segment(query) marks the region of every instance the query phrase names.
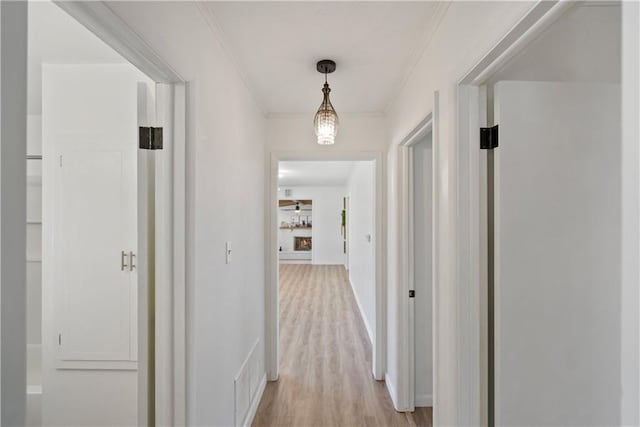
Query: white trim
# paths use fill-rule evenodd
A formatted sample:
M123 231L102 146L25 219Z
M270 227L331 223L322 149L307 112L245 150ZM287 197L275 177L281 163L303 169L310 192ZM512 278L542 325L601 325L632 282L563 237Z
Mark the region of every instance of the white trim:
M527 45L534 40L570 8L582 2L551 0L547 1L538 1L520 21L514 25L510 31L459 81L459 85L481 85L493 74L500 70L506 63L514 57Z
M197 1L196 7L214 36L216 42L219 43L227 57L235 69L247 91L253 98L256 104L264 116L268 116L265 108L266 100L261 98L258 94L261 93L251 84L251 80L247 76L245 69L231 47L228 41L228 37L207 2Z
M433 131L433 113L429 113L397 146L398 154L399 194L398 224L400 248L398 258L400 295L406 295L399 300L400 327L398 355L400 362L398 377L398 390L402 390L402 394L398 395L399 404L412 412L415 407L415 300L407 297L409 290L415 290L414 275L415 256L414 251L414 220L413 197L414 182L413 169L413 146ZM435 174L435 168L432 168L432 181ZM432 210L435 205L432 194Z
M486 288L486 265L487 261L486 244L486 215L483 210L486 196L482 188L486 157L479 152L477 133L482 122L481 106L484 95L479 88L490 76L501 69L511 59L552 24L577 2L550 1L546 2L541 1L536 3L522 19L458 82L457 117L457 139L456 162L458 166L458 198L457 217L455 226L457 230L456 255L458 283L458 297L457 339L459 350L457 385L458 395L458 425L487 425L487 397L486 338L480 334L486 329L486 302L480 295ZM438 372L434 369L434 390L438 389ZM433 331L437 334L439 330L438 326Z
M187 334L187 325L186 321L187 311L187 238L186 233L187 197L186 166L187 156L187 132L186 128L187 112L187 98L188 88L186 83L173 83L174 96L173 137L174 141L173 164L173 249L172 257L173 265L173 381L173 427L187 426Z
M0 350L0 425L24 425L26 398L26 276L25 262L26 256L26 167L27 55L27 3L0 2L0 36L1 40L0 79L0 186L0 238L1 242L0 255Z
M265 285L265 363L268 381L277 381L279 370L278 365L279 355L278 350L279 340L278 262L277 237L278 161L341 160L373 160L375 164L375 231L374 235L375 271L375 328L372 346L373 350L372 365L373 376L378 380L382 380L386 371L386 239L385 231L386 215L385 156L383 152L369 151L336 152L318 151L302 152L296 151L273 151L267 157L265 187L265 221L265 272L266 276Z
M433 395L431 394L417 394L415 397L415 407L433 407Z
M254 396L250 407L246 417L242 425L244 427L250 427L254 420L262 397L266 388L267 380L266 374L264 374Z
M372 331L366 318L364 310L362 306L355 290L355 288L352 281L350 277L349 276L349 281L351 289L353 294L361 317L365 326L369 339L370 343L373 343L373 336Z
M183 78L142 39L135 31L110 9L107 3L102 1L86 1L88 2L54 0L54 3L66 12L126 59L153 80L160 83L167 83L184 82Z
M388 392L390 396L395 410L401 412L404 410L398 405L398 402L397 395L395 387L388 374L385 374L385 379L384 377L386 387Z
M638 286L640 279L640 148L638 142L640 138L640 124L638 120L640 113L640 43L640 4L636 2L622 2L622 9L622 167L622 229L624 230L622 244L621 335L622 346L621 375L622 382L621 415L620 425L640 425L640 362L640 319L639 315L640 297Z
M424 22L422 26L424 32L415 47L411 54L407 64L406 71L392 93L398 94L403 91L414 72L423 54L429 46L433 38L438 31L441 23L446 15L451 2L437 2L435 8L428 21ZM386 115L399 101L399 97L395 96L387 102L383 109Z
M432 131L433 125L433 113L430 113L399 143L400 146L411 147L419 142L428 134Z

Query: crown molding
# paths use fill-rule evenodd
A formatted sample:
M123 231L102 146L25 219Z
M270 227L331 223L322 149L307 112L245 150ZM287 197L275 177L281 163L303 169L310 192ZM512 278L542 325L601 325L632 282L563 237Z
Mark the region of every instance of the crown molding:
M426 24L422 37L420 38L421 42L416 45L407 62L406 71L404 75L392 92L394 94L388 101L382 111L387 115L394 106L399 98L400 93L404 90L410 78L413 74L422 56L429 46L441 23L452 1L436 2L435 10Z
M228 38L225 33L211 8L207 6L207 2L201 1L195 3L201 15L210 29L214 37L221 47L227 57L234 67L245 87L264 116L268 117L268 112L266 108L266 103L258 94L258 92L249 79L245 70L237 56L233 52L233 50L228 42Z

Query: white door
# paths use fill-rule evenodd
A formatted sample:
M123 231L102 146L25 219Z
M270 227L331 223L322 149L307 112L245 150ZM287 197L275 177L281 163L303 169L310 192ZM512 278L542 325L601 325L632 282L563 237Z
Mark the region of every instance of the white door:
M53 161L54 175L49 183L53 193L52 232L54 255L53 269L55 294L54 299L58 339L59 367L83 367L68 362L91 362L90 368L103 367L99 362L135 362L137 350L136 254L137 250L137 182L138 72L127 64L108 65L45 65L43 130L50 153L49 164ZM107 363L104 367L113 368L119 366ZM130 364L119 367L136 367Z
M612 85L504 81L495 85L495 121L499 126L499 146L494 150L495 290L495 424L501 426L532 425L618 425L620 390L620 243L621 239L620 138L620 86Z
M135 268L136 238L136 203L135 148L106 144L79 144L74 146L59 147L59 162L56 179L56 227L55 231L56 257L55 269L59 295L60 322L59 357L65 361L135 361L136 309L136 272Z
M433 355L432 332L433 325L432 292L432 188L433 182L432 151L432 135L430 131L425 137L411 147L412 167L413 180L412 191L409 197L414 197L411 204L413 219L412 229L413 233L413 284L415 292L414 305L414 333L412 334L415 357L414 385L415 389L414 398L415 407L433 407Z

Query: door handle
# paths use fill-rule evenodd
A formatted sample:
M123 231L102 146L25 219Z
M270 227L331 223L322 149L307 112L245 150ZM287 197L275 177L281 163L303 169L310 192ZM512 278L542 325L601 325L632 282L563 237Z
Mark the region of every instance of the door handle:
M130 263L129 267L129 271L133 271L136 267L134 260L136 257L136 256L133 251L130 251L129 253Z
M125 270L128 266L127 262L126 261L127 255L125 251L121 251L121 271L125 271Z

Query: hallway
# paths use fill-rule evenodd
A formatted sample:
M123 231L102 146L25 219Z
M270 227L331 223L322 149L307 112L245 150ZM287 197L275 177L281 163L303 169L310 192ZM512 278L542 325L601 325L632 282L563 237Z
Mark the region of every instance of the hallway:
M253 424L255 426L355 426L360 425L375 426L431 426L431 409L421 409L412 414L397 413L394 409L384 383L373 380L371 372L371 346L348 280L347 271L341 266L280 265L280 344L281 348L280 377L277 382L268 383Z

